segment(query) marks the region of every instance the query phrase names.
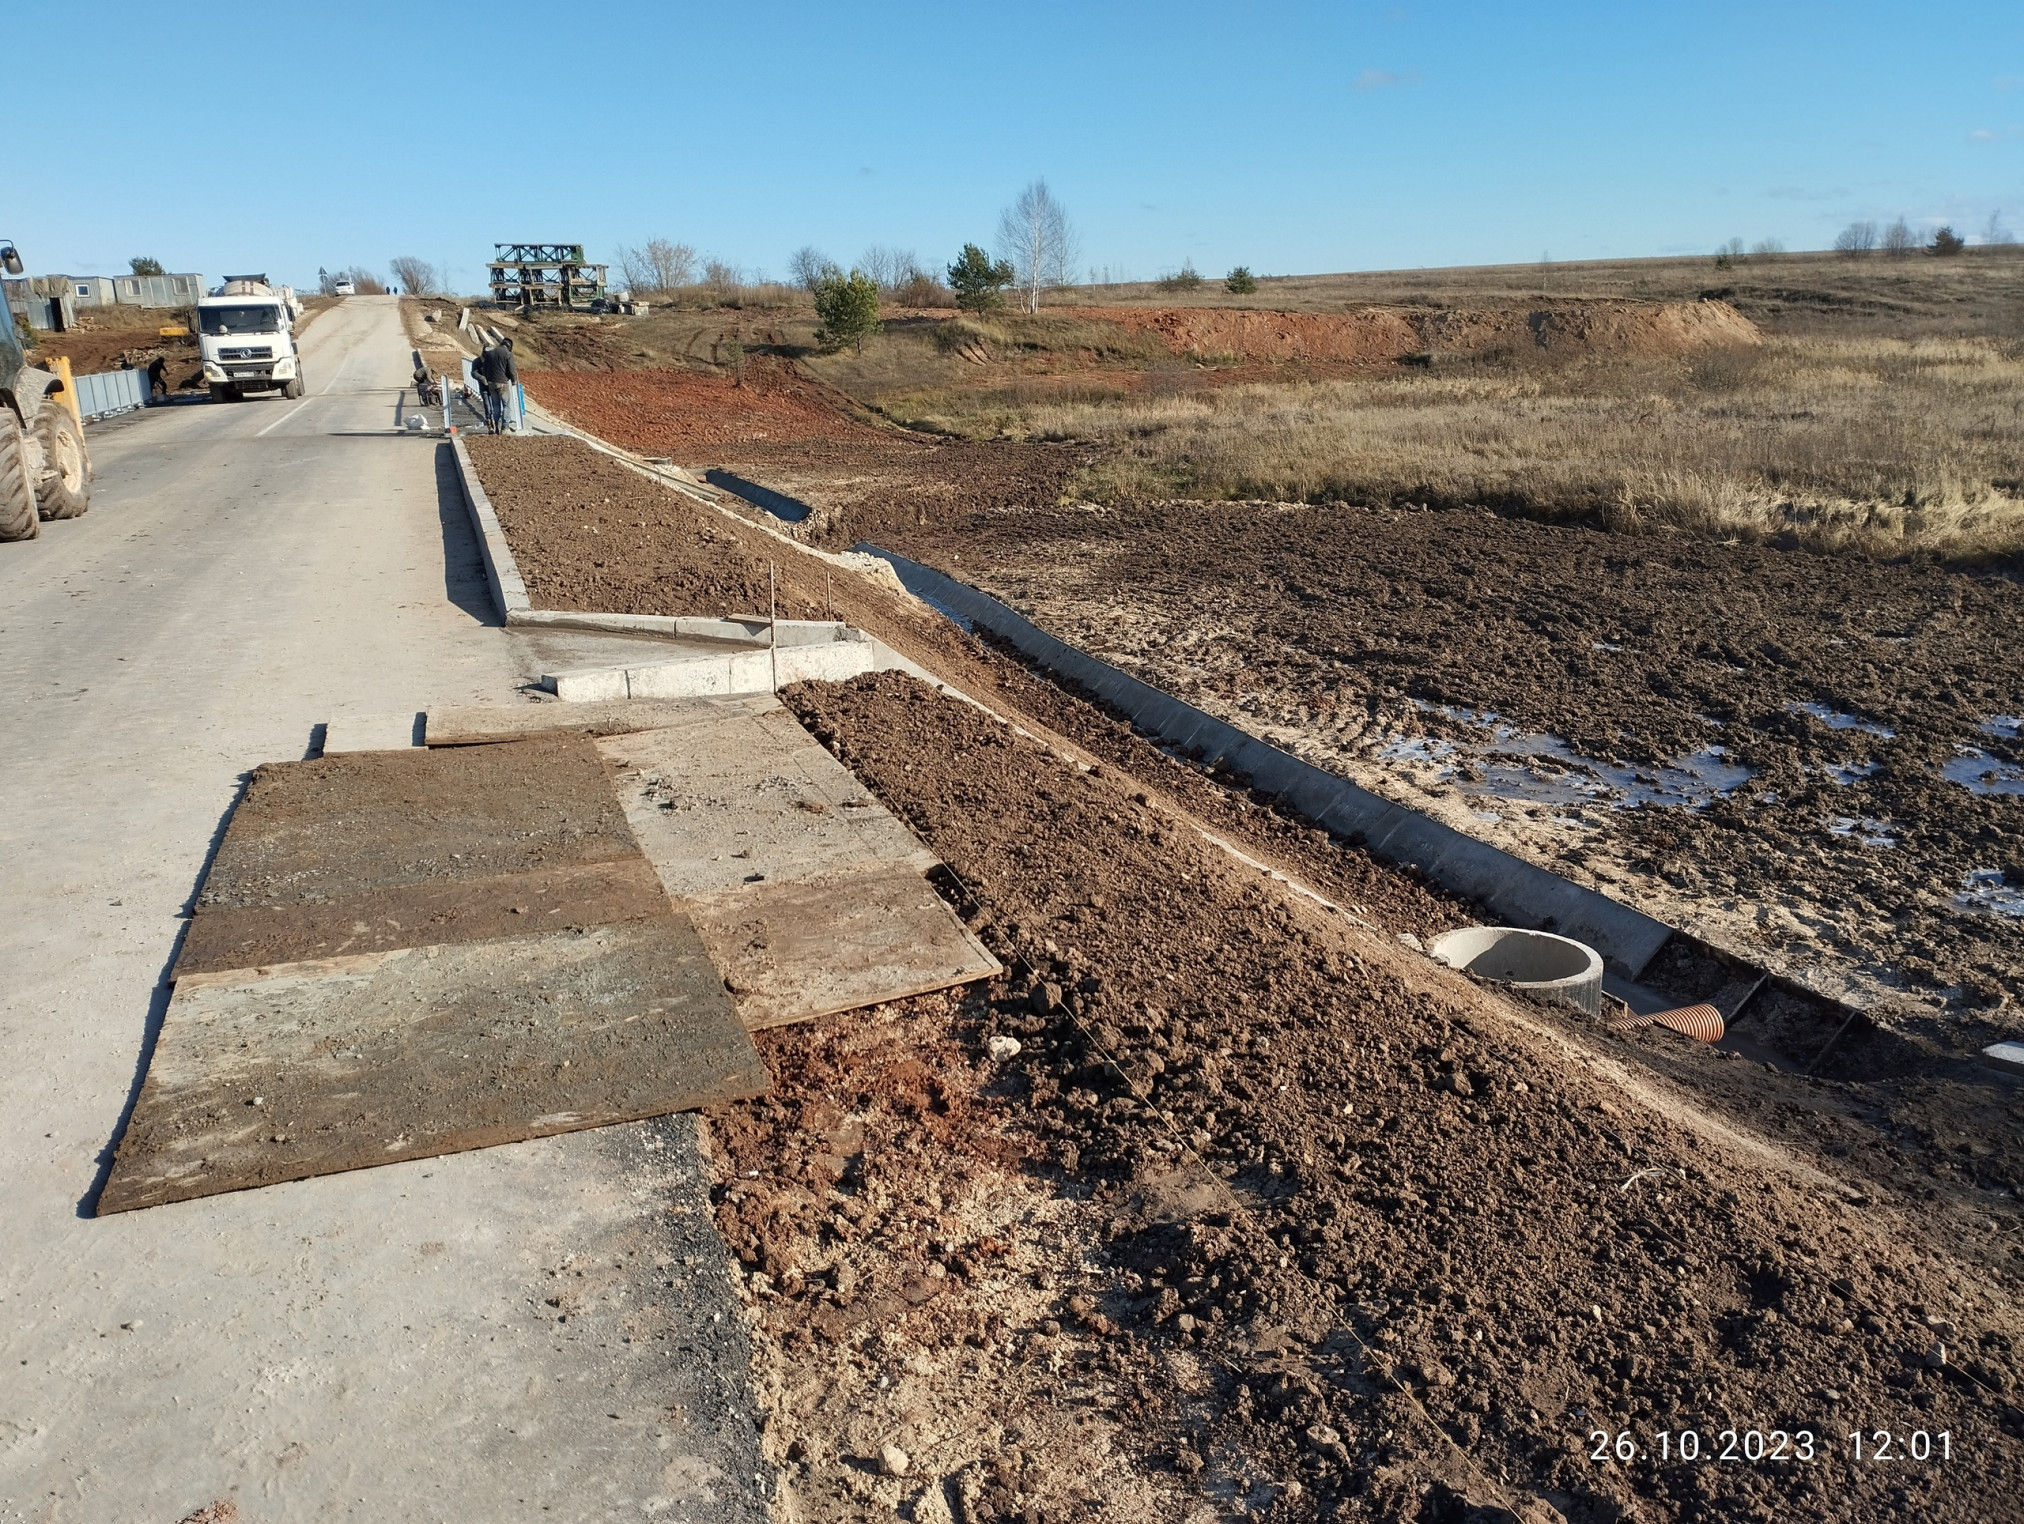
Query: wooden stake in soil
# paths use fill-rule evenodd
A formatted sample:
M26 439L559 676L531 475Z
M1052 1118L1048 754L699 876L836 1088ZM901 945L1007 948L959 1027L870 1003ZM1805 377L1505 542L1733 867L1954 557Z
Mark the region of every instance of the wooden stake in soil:
M825 566L825 595L826 617L833 621L835 617L830 569Z
M772 691L778 693L777 648L777 564L769 561L769 648Z

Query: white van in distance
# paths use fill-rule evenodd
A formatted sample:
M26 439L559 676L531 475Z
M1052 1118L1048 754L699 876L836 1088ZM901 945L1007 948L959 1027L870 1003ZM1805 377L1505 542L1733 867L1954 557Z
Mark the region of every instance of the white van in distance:
M249 392L274 390L291 399L304 395L304 384L292 331L293 304L262 277L228 278L217 294L201 299L197 305L200 354L212 401L237 401Z

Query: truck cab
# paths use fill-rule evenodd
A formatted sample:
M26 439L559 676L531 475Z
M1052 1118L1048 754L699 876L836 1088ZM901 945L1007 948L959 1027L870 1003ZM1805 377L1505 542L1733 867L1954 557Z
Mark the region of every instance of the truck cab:
M215 295L204 298L196 305L198 336L204 375L213 401L237 401L250 392L277 391L290 398L303 396L304 384L292 330L291 302L262 278L229 278Z

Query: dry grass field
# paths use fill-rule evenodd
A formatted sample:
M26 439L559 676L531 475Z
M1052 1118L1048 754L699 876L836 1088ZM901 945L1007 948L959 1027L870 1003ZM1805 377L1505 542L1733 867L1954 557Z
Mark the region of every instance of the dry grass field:
M931 309L889 309L885 331L858 351L820 354L807 301L781 287L739 296L740 306L664 306L643 320L552 319L533 325L534 360L559 368L676 368L735 373L761 355L791 357L874 412L920 433L971 440L1032 440L1087 445L1090 464L1067 484L1071 497L1113 503L1191 498L1435 506L1481 505L1540 520L1970 565L2015 560L2024 542L2024 250L1992 247L1949 259L1768 255L1720 269L1708 257L1269 278L1240 298L1213 281L1181 293L1152 284L1076 288L1036 316L1006 311L977 318ZM1546 327L1599 313L1707 311L1717 305L1747 321L1689 343L1648 342L1634 333L1573 344L1545 344ZM1407 353L1370 335L1318 349L1300 338L1324 324L1418 330L1424 347Z

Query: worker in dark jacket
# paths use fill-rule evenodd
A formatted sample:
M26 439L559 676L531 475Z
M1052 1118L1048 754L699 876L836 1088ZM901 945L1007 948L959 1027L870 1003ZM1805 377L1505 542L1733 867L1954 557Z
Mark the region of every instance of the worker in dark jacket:
M494 434L508 431L518 412L516 391L519 381L511 338L502 338L498 344L484 350L474 365L474 370L484 389L488 425Z

